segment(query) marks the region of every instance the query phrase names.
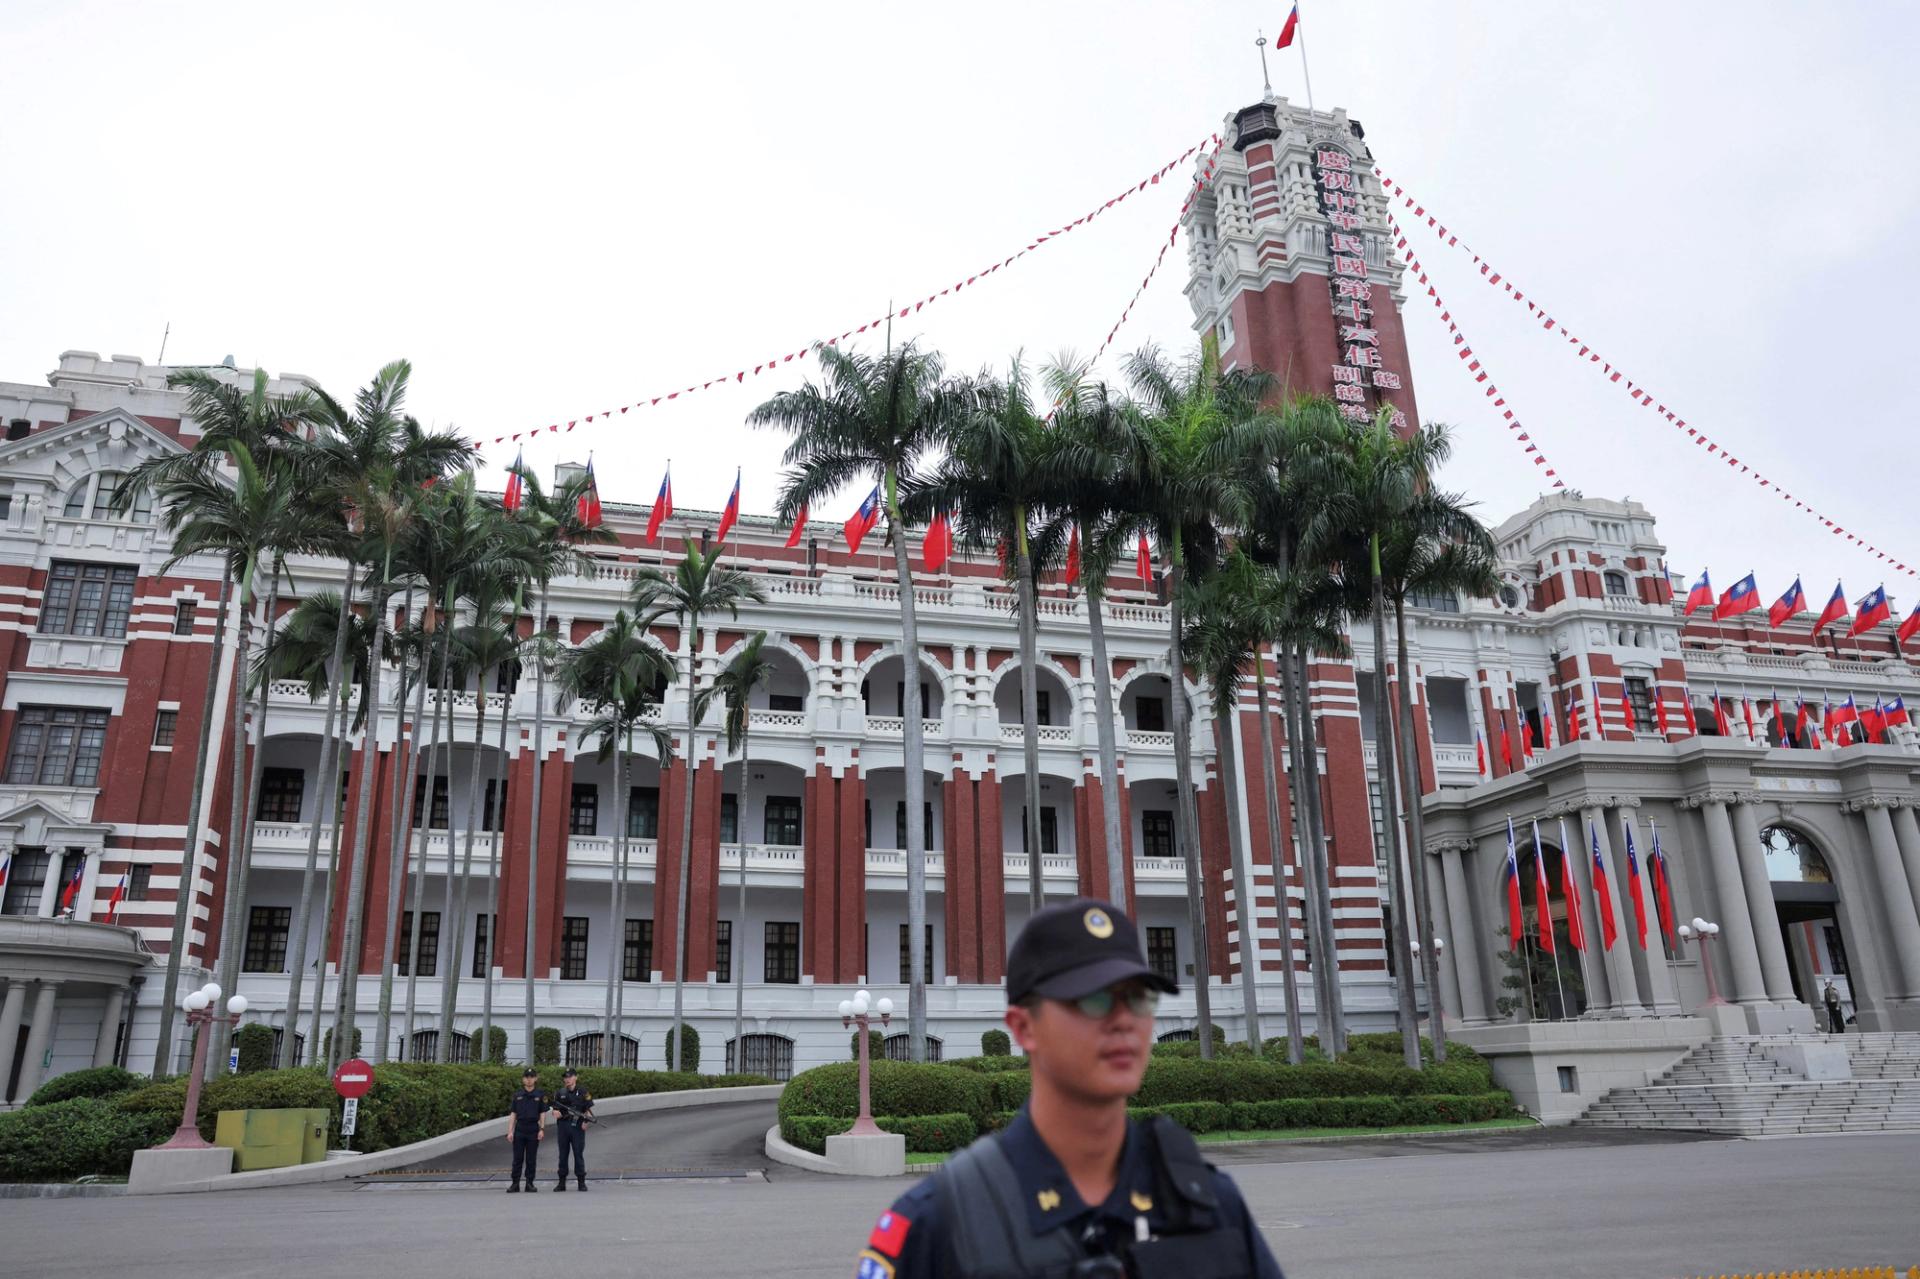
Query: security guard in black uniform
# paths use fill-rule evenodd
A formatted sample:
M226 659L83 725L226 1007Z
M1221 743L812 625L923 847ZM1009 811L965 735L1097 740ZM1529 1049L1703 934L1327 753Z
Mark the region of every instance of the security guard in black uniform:
M510 1109L507 1137L512 1146L511 1183L507 1192L516 1193L521 1190L523 1178L526 1191L533 1192L537 1190L535 1183L538 1143L543 1139L547 1112L551 1107L546 1093L537 1087L538 1073L530 1065L523 1073L523 1088L514 1094Z
M1015 940L1008 959L1006 1024L1031 1062L1030 1100L1003 1132L981 1138L883 1212L858 1259L856 1279L1163 1279L1280 1279L1281 1273L1232 1180L1204 1161L1190 1134L1167 1119L1129 1123L1125 1105L1141 1086L1153 1040L1153 1015L1161 993L1177 993L1177 984L1147 967L1133 923L1108 903L1082 899L1037 911Z
M579 1191L588 1191L584 1170L585 1126L593 1105L590 1092L578 1086L577 1071L569 1066L563 1073L563 1087L552 1099L557 1121L559 1164L556 1191L565 1191L570 1150Z

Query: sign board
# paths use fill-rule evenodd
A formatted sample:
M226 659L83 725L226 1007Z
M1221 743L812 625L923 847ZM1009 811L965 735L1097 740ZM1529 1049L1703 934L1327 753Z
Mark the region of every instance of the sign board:
M344 1098L342 1110L340 1132L343 1137L350 1137L355 1134L357 1123L357 1111L359 1103L359 1098L354 1096Z
M237 1043L230 1048L228 1064L229 1068L229 1073L237 1073L239 1062L239 1050Z
M344 1098L353 1101L365 1096L371 1089L373 1082L373 1067L359 1057L342 1062L333 1075L333 1083L337 1093Z

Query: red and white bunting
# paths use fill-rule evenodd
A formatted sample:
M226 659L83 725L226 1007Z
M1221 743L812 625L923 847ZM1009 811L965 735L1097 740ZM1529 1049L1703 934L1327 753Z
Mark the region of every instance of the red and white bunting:
M1731 469L1735 469L1826 528L1910 577L1920 577L1920 567L1910 566L1835 522L1732 454L1727 449L1675 413L1569 329L1543 307L1529 298L1444 224L1406 193L1404 188L1377 167L1374 171L1384 187L1447 245L1469 255L1488 285L1500 288L1513 302L1524 306L1547 332L1558 332L1584 363L1597 367L1613 383L1623 385L1629 396L1643 407L1651 409ZM1403 248L1406 238L1398 236Z
M492 445L514 442L543 433L571 432L580 425L655 406L720 385L743 383L748 375L756 376L805 357L817 346L832 346L885 325L890 318L906 318L935 302L986 279L1057 238L1065 235L1123 203L1127 198L1161 182L1169 174L1201 150L1205 141L1191 146L1146 177L1072 221L1029 240L1023 248L949 286L829 338L817 340L789 353L778 354L750 366L690 384L683 389L640 398L629 404L492 438ZM1216 133L1209 136L1216 155L1223 142Z

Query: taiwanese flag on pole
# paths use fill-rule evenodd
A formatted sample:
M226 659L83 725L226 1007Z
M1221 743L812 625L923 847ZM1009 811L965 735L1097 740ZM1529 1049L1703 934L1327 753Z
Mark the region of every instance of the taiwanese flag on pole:
M658 492L650 514L645 535L647 543L651 544L656 541L661 527L665 519L673 514L673 503L671 485L671 471L669 466Z
M950 519L947 511L943 509L936 513L923 539L922 550L923 571L931 574L938 573L945 567L952 551L952 537Z
M1690 590L1685 603L1683 616L1689 616L1699 608L1711 606L1715 600L1708 573L1704 569L1700 578Z
M1656 719L1657 732L1665 740L1669 735L1669 723L1664 696L1656 685L1654 690L1653 703Z
M1856 636L1891 617L1891 612L1883 584L1859 601L1859 612L1848 632L1849 636Z
M587 529L598 528L602 522L602 505L597 489L597 482L590 457L586 470L586 485L577 499L577 514L581 524Z
M1570 741L1578 741L1584 736L1580 717L1579 701L1574 692L1571 690L1567 693L1568 735Z
M788 548L796 547L802 538L808 519L809 509L808 504L803 503L797 512L784 545Z
M4 889L10 868L11 860L11 851L0 855L0 889Z
M1813 633L1816 637L1826 626L1834 622L1846 619L1849 615L1849 606L1844 591L1843 583L1837 582L1831 597L1819 617L1813 629Z
M1641 875L1630 821L1624 822L1625 847L1629 870L1629 888L1636 925L1638 946L1644 951L1647 944L1647 930L1645 906L1646 897L1642 890Z
M1917 602L1907 618L1902 621L1896 632L1896 644L1903 645L1909 641L1916 632L1920 632L1920 602Z
M509 471L502 502L503 510L510 514L517 512L523 504L525 483L522 452L517 450L515 460Z
M1298 7L1296 3L1291 9L1275 41L1275 50L1290 47L1295 38L1299 23Z
M1674 912L1670 887L1670 873L1665 855L1661 848L1657 826L1650 822L1652 833L1652 849L1649 856L1657 912L1662 933L1669 947L1673 945Z
M1871 709L1861 712L1860 722L1869 743L1875 743L1883 740L1885 729L1884 710L1881 699L1877 694L1875 704Z
M1066 584L1071 587L1078 583L1081 572L1081 547L1079 530L1077 524L1072 529L1066 558L1065 573Z
M1713 619L1718 621L1757 609L1760 603L1754 575L1750 573L1729 588L1721 597L1714 610Z
M1476 758L1478 774L1483 780L1489 777L1488 762L1484 740L1481 734L1476 731ZM0 883L5 882L0 878Z
M1749 740L1760 740L1755 721L1752 704L1749 699L1743 698L1741 702L1745 724L1748 730Z
M1716 688L1712 695L1712 702L1719 735L1726 737L1732 737L1731 724L1724 708L1724 703Z
M1541 707L1544 734L1543 749L1550 752L1556 747L1556 728L1551 699L1550 696Z
M1623 718L1627 731L1631 734L1636 734L1640 731L1626 685L1623 678L1619 698Z
M721 517L716 536L716 542L724 543L729 532L738 520L740 509L741 468L736 468L736 481Z
M1144 583L1150 581L1152 576L1151 557L1146 533L1141 531L1138 538L1136 556L1136 566L1138 579Z
M1907 726L1911 723L1902 696L1897 695L1886 704L1883 710L1884 727Z
M1533 826L1536 872L1536 933L1539 946L1545 954L1556 954L1550 902L1550 890L1539 840L1537 822Z
M1506 879L1509 930L1513 948L1517 948L1524 943L1525 929L1515 835L1511 817L1508 824Z
M1808 708L1803 697L1796 695L1796 714L1792 733L1796 743L1803 744L1807 742Z
M1501 753L1507 774L1514 771L1514 762L1511 744L1511 734L1504 732L1500 733Z
M1581 913L1581 901L1573 868L1575 864L1570 850L1567 846L1565 826L1561 821L1562 886L1566 907L1567 925L1570 945L1577 951L1583 951L1585 946L1584 929ZM1534 823L1535 842L1538 847L1538 827L1536 819Z
M75 868L62 894L60 901L60 910L70 910L79 891L85 867L85 859L83 858Z
M1612 898L1607 873L1598 843L1597 831L1590 823L1591 869L1595 899L1596 912L1600 922L1603 950L1610 950L1617 938L1617 933Z
M1690 687L1683 685L1681 706L1689 735L1698 736L1698 728L1696 716L1691 701Z
M855 513L845 522L843 527L848 542L850 553L857 554L863 539L878 523L880 516L880 486L877 484Z
M1768 616L1769 626L1778 629L1788 620L1799 613L1809 611L1800 580L1797 576L1791 587L1770 607Z
M124 873L114 889L107 904L105 922L111 924L115 922L119 904L124 900L128 882L128 875Z

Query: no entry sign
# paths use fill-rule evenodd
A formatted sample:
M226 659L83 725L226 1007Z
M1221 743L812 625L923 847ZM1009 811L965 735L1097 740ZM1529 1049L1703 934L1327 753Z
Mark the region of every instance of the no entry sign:
M355 1058L344 1061L333 1074L333 1083L338 1095L348 1099L358 1099L364 1097L371 1089L373 1082L373 1067L362 1059Z

